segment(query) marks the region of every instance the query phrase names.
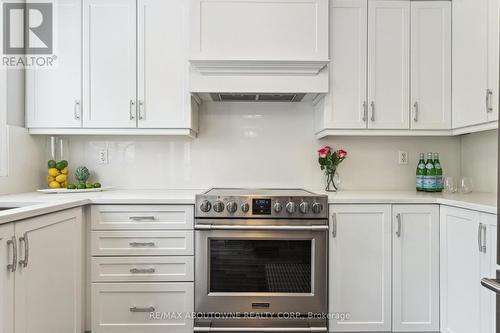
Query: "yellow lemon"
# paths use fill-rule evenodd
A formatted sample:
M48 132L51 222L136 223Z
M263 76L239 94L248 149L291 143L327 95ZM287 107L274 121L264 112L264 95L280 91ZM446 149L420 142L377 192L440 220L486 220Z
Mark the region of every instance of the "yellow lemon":
M66 175L70 172L69 171L67 167L66 167L62 169L61 172L62 174Z
M67 175L63 174L58 175L55 179L57 182L61 183L66 182L67 179Z
M60 188L61 186L57 181L53 181L49 183L49 187L52 188Z
M55 178L51 176L47 176L47 180L49 183L55 180Z
M60 175L60 171L55 168L50 168L48 171L49 176L56 177L59 175Z
M62 184L61 182L61 187L63 188L67 188L67 182L63 182Z

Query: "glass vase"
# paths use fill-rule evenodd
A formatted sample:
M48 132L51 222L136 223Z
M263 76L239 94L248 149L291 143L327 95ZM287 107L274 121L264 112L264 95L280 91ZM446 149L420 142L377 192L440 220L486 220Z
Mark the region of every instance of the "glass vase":
M325 191L330 192L337 192L339 188L340 182L340 178L338 173L336 169L334 169L325 172L325 179L326 183L325 187Z

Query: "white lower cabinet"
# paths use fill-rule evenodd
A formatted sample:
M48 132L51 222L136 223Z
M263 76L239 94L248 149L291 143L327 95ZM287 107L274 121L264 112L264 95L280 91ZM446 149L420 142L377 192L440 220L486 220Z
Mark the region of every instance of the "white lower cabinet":
M439 207L435 205L393 205L393 212L393 289L392 293L393 321L392 330L396 332L421 332L428 331L435 332L439 331Z
M193 205L92 205L90 242L91 266L91 293L90 297L92 333L164 333L192 333L194 324L191 315L194 311L194 242L193 237L194 209Z
M330 210L332 217L330 225L329 268L329 312L350 315L344 320L330 320L330 331L344 332L353 331L391 331L391 205L331 205Z
M82 212L81 207L11 223L0 227L0 245L2 254L0 261L2 272L0 276L0 333L82 333L83 275L83 251Z
M193 332L193 321L185 316L191 314L194 304L194 283L93 283L92 288L92 333L104 332L109 333L132 333L141 332L154 333L158 332L181 333Z
M343 320L330 320L330 331L341 332L409 331L410 332L439 331L439 206L433 205L331 205L331 230L329 254L329 313L343 315Z
M17 262L14 247L17 246L14 234L14 223L10 224L2 225L0 227L0 254L0 265L1 269L0 274L0 333L14 333L14 279Z
M480 281L482 277L493 277L496 269L496 216L462 209L447 207L441 207L441 214L441 332L446 333L491 333L495 332L495 294L481 286Z

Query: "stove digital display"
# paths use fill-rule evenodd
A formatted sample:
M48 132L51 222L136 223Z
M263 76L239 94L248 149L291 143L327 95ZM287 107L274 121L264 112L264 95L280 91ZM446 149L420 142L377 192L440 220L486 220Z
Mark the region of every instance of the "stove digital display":
M255 215L271 215L271 199L253 199L252 202L252 214Z

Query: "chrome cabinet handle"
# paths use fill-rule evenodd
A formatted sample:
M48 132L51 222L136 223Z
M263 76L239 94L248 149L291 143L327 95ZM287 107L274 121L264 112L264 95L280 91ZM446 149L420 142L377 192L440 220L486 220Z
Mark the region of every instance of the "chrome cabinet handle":
M483 253L485 253L487 252L486 241L486 236L487 228L485 224L482 224L482 234L481 239L482 237L481 249Z
M154 221L156 219L155 216L132 216L128 218L133 221L140 221L149 220Z
M478 244L479 252L482 252L482 225L484 224L480 223L479 222L477 234L478 240Z
M136 313L145 312L149 313L154 312L155 312L155 307L151 306L147 307L137 307L135 306L130 308L130 312Z
M81 103L78 99L74 101L74 116L76 120L79 120L81 117Z
M332 216L332 237L335 238L337 237L337 217L335 212Z
M401 214L397 214L396 216L397 222L397 227L396 234L398 238L401 237L401 226L402 228Z
M154 247L155 245L155 243L153 242L130 242L129 245L133 247Z
M25 234L21 237L19 237L19 243L23 242L24 244L24 259L19 261L19 265L24 268L25 268L28 266L29 260L29 242L28 235L27 233L23 233Z
M375 104L373 100L370 104L371 110L371 121L374 122L375 120Z
M144 269L132 268L131 270L130 268L130 273L135 274L151 274L155 273L155 268Z
M144 106L144 102L141 100L139 100L139 119L141 120L145 119Z
M413 106L414 108L414 122L418 122L418 118L419 106L417 101L416 101Z
M136 117L137 110L136 109L135 105L135 101L131 99L130 102L130 108L129 112L130 120L134 120Z
M365 122L366 122L367 118L368 109L367 108L367 103L365 100L362 105L363 109L363 114L362 121Z
M17 259L18 261L17 254L17 245L16 238L14 235L11 239L6 242L8 248L11 244L12 246L12 250L13 256L12 261L11 263L7 265L7 269L11 272L13 273L16 271L17 267Z
M487 113L489 113L493 111L493 107L491 105L491 98L493 94L493 91L491 89L487 89L486 94L486 109Z

